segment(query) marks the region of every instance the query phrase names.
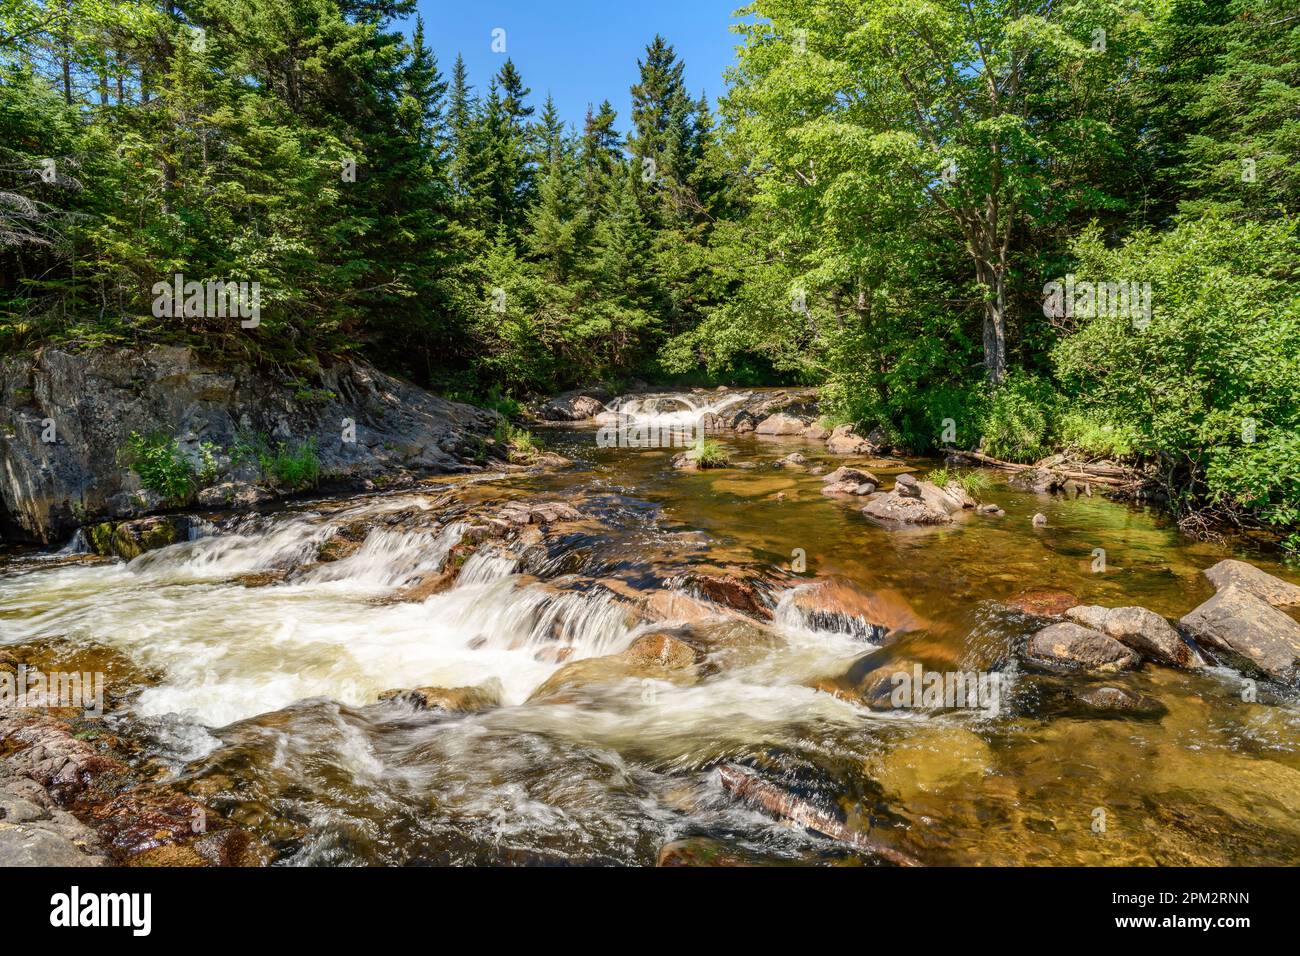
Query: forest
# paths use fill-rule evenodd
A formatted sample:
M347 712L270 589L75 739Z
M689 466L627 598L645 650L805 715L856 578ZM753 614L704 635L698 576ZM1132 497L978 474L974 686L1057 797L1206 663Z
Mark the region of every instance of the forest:
M915 453L974 447L1002 461L1029 462L1058 449L1147 467L1187 529L1263 528L1300 550L1300 11L1285 0L762 0L735 12L736 64L707 91L689 88L671 37L648 35L625 118L595 89L582 128L568 126L504 54L494 76L471 76L462 60L438 63L413 0L0 0L0 358L55 345L76 350L181 342L225 362L266 364L307 383L321 363L352 353L437 392L510 412L526 398L592 382L821 386L828 424L853 423ZM159 305L158 288L183 282L251 285L256 319Z

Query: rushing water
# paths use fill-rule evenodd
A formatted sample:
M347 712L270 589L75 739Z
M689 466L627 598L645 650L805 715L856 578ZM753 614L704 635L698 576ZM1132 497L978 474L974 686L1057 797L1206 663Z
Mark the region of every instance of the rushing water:
M671 469L673 449L600 448L592 428L545 432L547 445L575 460L572 469L461 486L463 500L569 500L595 519L532 544L486 545L465 563L454 588L414 602L391 598L444 565L466 529L456 516L412 530L386 518L435 507L448 485L261 516L122 563L13 560L0 575L0 643L54 640L70 647L106 646L152 675L110 720L145 739L147 756L168 766L171 784L260 834L284 863L653 862L664 843L699 836L750 862L854 862L870 858L850 846L786 825L723 791L718 765L743 765L927 864L1294 863L1300 860L1300 709L1292 695L1275 688L1248 704L1233 671L1186 672L1150 666L1108 681L1159 700L1166 712L1156 719L1102 719L1055 705L1069 681L1024 671L1015 655L1035 621L1001 603L1027 586L1066 588L1085 603L1140 604L1176 619L1213 593L1199 572L1231 551L1187 540L1153 514L1094 497L1046 498L996 485L985 497L1007 510L938 529L890 531L870 525L851 502L822 497L820 477L772 464L791 450L825 458L820 444L721 435L740 467L690 473ZM744 564L788 569L803 554L807 577L851 581L908 625L879 650L846 633L810 628L779 592L771 627L726 623L741 635L690 679L613 678L566 696L528 700L565 663L621 652L646 630L617 595L673 585L686 570ZM1005 675L1007 703L1000 711L872 711L813 688L819 680L845 674L866 654ZM375 701L388 688L487 686L502 706L453 717ZM358 549L340 560L314 565L315 555L338 528L362 520L371 529ZM666 407L638 402L616 410L643 423L690 424L705 404ZM1243 555L1273 573L1300 578L1263 555ZM1035 511L1048 515L1047 529L1030 527Z

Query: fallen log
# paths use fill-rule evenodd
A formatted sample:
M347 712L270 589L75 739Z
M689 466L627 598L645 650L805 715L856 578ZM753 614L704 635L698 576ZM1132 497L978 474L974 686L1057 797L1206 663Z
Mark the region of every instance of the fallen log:
M1022 464L1003 461L976 451L962 451L952 453L951 457L967 460L1016 473L1041 468L1050 471L1064 479L1089 482L1116 487L1121 487L1137 485L1143 482L1141 476L1131 470L1119 466L1107 465L1073 465L1068 469L1038 464Z
M721 781L725 790L742 800L755 804L781 819L835 840L846 843L900 866L917 867L922 865L918 860L902 852L883 845L846 825L832 814L813 805L739 767L725 766L720 768Z

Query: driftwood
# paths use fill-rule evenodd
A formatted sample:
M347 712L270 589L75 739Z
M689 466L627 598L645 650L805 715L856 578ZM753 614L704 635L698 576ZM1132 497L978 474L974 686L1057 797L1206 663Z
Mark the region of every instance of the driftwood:
M1069 469L1037 464L1021 464L1003 461L976 451L953 452L953 456L1008 471L1021 472L1041 468L1050 471L1064 479L1118 487L1134 485L1142 483L1142 478L1130 470L1120 466L1108 465L1071 465Z
M832 814L813 805L739 767L725 766L720 768L721 779L724 789L742 800L755 804L781 819L865 851L900 866L915 867L922 865L918 860L902 852L886 846L847 826Z

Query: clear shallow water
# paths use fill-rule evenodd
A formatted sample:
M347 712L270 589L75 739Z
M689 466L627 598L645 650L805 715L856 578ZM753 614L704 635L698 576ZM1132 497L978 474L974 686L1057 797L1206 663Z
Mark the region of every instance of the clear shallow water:
M10 565L0 577L0 641L107 645L156 675L121 716L169 768L174 784L265 837L284 863L653 862L662 845L680 837L707 837L756 862L859 862L852 848L785 826L723 792L716 767L741 763L925 863L1294 863L1300 860L1300 710L1290 695L1247 704L1231 671L1194 674L1152 667L1109 681L1158 699L1168 711L1158 720L1097 720L1049 706L1063 682L1024 672L1014 655L1034 621L999 604L1027 586L1063 587L1085 603L1138 604L1178 617L1213 593L1198 572L1231 552L1186 540L1152 514L1097 498L1045 498L997 486L984 497L1007 509L1003 517L970 516L951 528L893 532L870 525L850 503L822 497L820 477L769 465L790 450L820 457L818 444L726 437L734 459L760 466L684 474L670 468L673 450L598 448L589 429L544 432L547 445L575 459L574 468L541 476L477 482L458 493L469 501L524 495L571 501L603 523L568 526L546 547L480 552L466 564L454 589L415 603L385 603L397 590L440 566L462 531L454 518L419 532L386 525L382 518L431 506L446 486L278 515L235 534L186 542L124 564ZM915 625L878 651L844 634L809 629L789 613L739 643L695 680L610 680L556 701L527 700L563 663L622 651L645 629L609 591L584 586L597 578L631 589L661 588L686 570L744 563L789 568L796 548L806 553L807 575L848 579ZM1010 702L997 717L973 712L868 711L810 686L845 672L866 653L957 669L997 670L1009 676ZM487 684L499 692L503 707L449 718L374 702L385 688ZM240 575L305 567L335 527L360 519L376 527L353 555L262 587L244 587ZM1300 576L1256 554L1247 558L1294 581ZM1094 548L1106 549L1107 572L1093 573ZM1029 526L1036 510L1049 516L1047 530ZM1106 832L1092 830L1098 807L1106 812Z

